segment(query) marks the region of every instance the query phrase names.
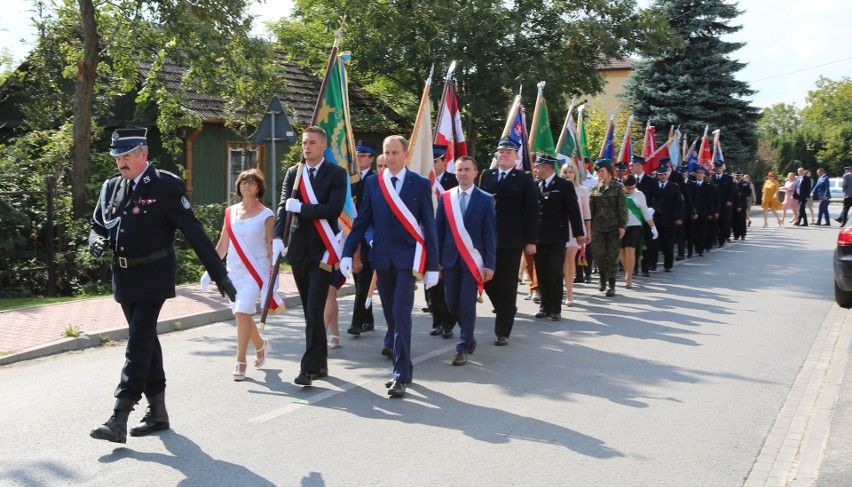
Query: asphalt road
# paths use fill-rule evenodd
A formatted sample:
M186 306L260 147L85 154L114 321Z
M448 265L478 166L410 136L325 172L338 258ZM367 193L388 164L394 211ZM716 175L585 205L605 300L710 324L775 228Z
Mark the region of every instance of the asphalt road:
M415 380L404 400L389 399L383 384L390 376L390 360L380 356L384 326L355 340L344 336L342 349L331 351L330 377L307 389L292 384L304 344L300 308L269 319L266 334L274 346L266 370L251 369L243 384L230 380L235 342L233 321L161 336L169 382L166 395L173 430L142 438L129 438L126 446L90 439L87 431L108 418L123 357L123 345L69 353L0 368L0 427L0 485L329 485L609 485L736 486L761 477L766 458L775 458L773 435L787 432L782 411L794 410L800 419L817 417L802 406L790 407L797 386L823 380L802 375L828 323L845 323L848 314L833 303L831 256L837 229L810 228L752 228L749 239L677 264L672 274L655 273L632 291L619 286L616 299L605 298L591 283L576 287L576 306L563 312L563 321L556 323L532 319L536 306L519 298L521 308L509 346L495 348L489 300L478 306L478 347L467 366L453 367L454 341L427 335L432 320L421 312L422 290L418 291L414 323ZM824 449L822 441L809 467L825 472L820 485L850 485L848 456L850 431L833 429ZM828 419L852 423L852 403L842 398ZM341 301L342 330L348 325L352 297ZM131 415L131 423L141 419L144 404ZM834 390L848 392L850 385L839 381Z

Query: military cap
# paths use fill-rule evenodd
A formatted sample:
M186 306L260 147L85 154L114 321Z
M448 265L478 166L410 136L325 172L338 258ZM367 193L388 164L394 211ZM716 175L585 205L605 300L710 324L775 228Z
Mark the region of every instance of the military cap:
M604 167L610 167L612 166L612 162L610 159L606 158L600 158L595 160L594 169L596 171Z
M110 149L110 156L119 156L132 151L141 146L147 145L147 128L124 128L113 131Z
M713 163L714 167L719 168L725 167L725 165L724 161L714 161Z
M504 138L499 141L497 145L497 149L506 149L519 150L519 144L513 140L509 138Z
M445 145L433 144L433 159L445 158L447 150L447 146Z
M616 164L615 169L618 171L625 171L625 173L628 169L628 167L627 163L623 162L620 162Z
M645 159L639 156L637 156L633 155L631 160L631 164L639 164L644 165L645 163Z
M659 165L662 166L669 167L667 166L671 165L671 159L668 157L663 157L659 159Z
M657 175L665 174L669 174L668 173L667 165L661 165L657 167L656 172Z
M846 171L852 170L852 166L845 166L843 169Z
M679 168L679 172L682 174L687 174L688 172L688 166L686 165L681 165Z
M739 176L743 175L743 171L738 169L736 170L735 170L733 174L735 175L739 175Z
M558 163L556 159L545 153L537 153L535 163L537 165L547 164L555 167Z
M707 169L702 166L700 166L696 168L695 173L701 172L702 173L707 174Z
M375 155L376 151L375 145L369 142L361 140L357 142L356 147L356 155Z

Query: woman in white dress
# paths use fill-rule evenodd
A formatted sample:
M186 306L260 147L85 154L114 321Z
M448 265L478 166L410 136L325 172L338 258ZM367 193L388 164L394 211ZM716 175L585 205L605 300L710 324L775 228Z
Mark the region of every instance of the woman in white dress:
M591 244L591 213L589 205L589 193L588 189L579 183L578 172L574 166L574 164L569 161L562 166L559 176L573 183L577 195L578 203L580 208L581 216L585 223L585 228L586 242ZM570 240L566 243L566 250L563 268L566 293L564 304L569 307L573 305L573 287L576 271L576 257L580 247L573 235ZM570 221L569 224L569 233L574 234L570 230Z
M644 248L649 242L643 242L643 225L650 225L652 237L656 240L658 233L644 195L640 190L636 189L637 181L636 177L631 174L622 181L628 202L628 218L625 234L621 241L620 258L626 277L625 288L632 289L632 279L636 261L636 249L640 248L639 256Z
M257 355L253 365L258 368L263 366L271 349L269 342L261 337L252 315L256 312L258 300L269 276L272 250L272 235L274 223L274 212L263 205L262 200L265 190L265 183L262 173L256 169L250 169L241 173L236 180L236 195L241 198L241 202L226 208L226 219L216 249L220 257L227 255L227 267L229 276L237 290L236 301L230 303L237 325L237 347L236 362L232 375L235 381L244 381L247 367L246 356L249 340L253 344Z

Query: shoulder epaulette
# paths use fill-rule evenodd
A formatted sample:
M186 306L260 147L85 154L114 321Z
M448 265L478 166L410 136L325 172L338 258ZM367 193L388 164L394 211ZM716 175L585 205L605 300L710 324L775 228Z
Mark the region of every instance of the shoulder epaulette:
M166 170L160 169L156 170L161 174L167 175L172 177L181 181L183 181L182 177L176 174Z

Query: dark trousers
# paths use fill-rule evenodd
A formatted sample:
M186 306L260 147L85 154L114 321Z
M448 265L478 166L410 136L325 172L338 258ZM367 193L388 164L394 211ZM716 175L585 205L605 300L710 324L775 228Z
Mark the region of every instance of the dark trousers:
M411 269L396 270L393 266L387 270L377 270L377 284L382 303L382 309L388 328L388 335L392 337L393 363L393 380L406 381L411 377L413 366L411 359L411 345L412 313L414 301L414 289L415 279Z
M454 320L458 322L460 327L460 335L456 347L457 352L470 353L473 349L475 341L474 332L476 317L476 302L478 290L476 280L460 259L457 266L442 269L446 302Z
M162 350L157 335L157 327L158 315L165 301L146 303L121 303L122 309L129 327L129 333L125 356L126 360L122 369L120 382L114 393L115 398L128 398L139 402L143 393L148 396L154 396L165 390L166 383L163 362Z
M541 300L540 309L546 313L555 314L561 314L561 309L563 274L563 268L565 253L565 242L557 242L553 243L536 243L535 263Z
M718 224L718 233L717 237L719 245L723 246L728 239L730 238L732 221L732 207L724 205L720 210Z
M745 238L747 230L747 220L746 216L745 209L740 209L739 211L735 211L733 215L732 229L735 238L742 237L740 238Z
M843 201L843 207L841 217L840 215L841 224L845 226L846 222L847 222L848 214L850 207L852 207L852 197L845 197Z
M692 239L691 239L688 252L691 254L695 252L702 256L708 241L707 236L708 220L703 216L691 221L692 233Z
M368 292L372 281L373 271L369 261L369 253L365 248L366 244L362 242L361 251L361 271L357 273L353 273L353 277L355 289L355 299L351 323L352 327L360 328L363 324L373 324L374 322L372 303L369 307L365 306Z
M674 257L674 245L675 231L676 227L661 227L657 224L659 235L657 241L658 250L662 252L664 257L664 269L670 269L673 267Z
M522 248L510 248L508 249L497 249L495 271L492 279L485 283L485 290L496 312L495 325L495 336L510 337L517 309L516 305L517 301L518 280L517 275L523 250Z
M798 216L796 224L806 226L808 225L807 212L807 204L809 196L807 195L799 195L799 203Z
M831 201L827 199L823 200L821 199L819 203L818 215L817 220L817 224L821 224L820 223L824 217L825 220L825 224L828 225L830 224L830 219L829 215L828 208L830 202Z
M430 289L425 290L429 306L433 321L432 326L433 329L438 328L445 330L453 330L456 321L451 313L445 295L445 288L442 276L438 283Z
M331 272L321 269L316 262L300 262L291 264L292 272L300 297L301 304L304 311L305 325L306 350L301 361L301 370L312 373L327 371L327 339L324 321L324 311L332 276Z
M686 250L686 246L688 229L691 229L691 220L687 218L684 220L683 224L676 226L675 231L674 237L677 251L677 255L679 258L683 258L685 254Z

